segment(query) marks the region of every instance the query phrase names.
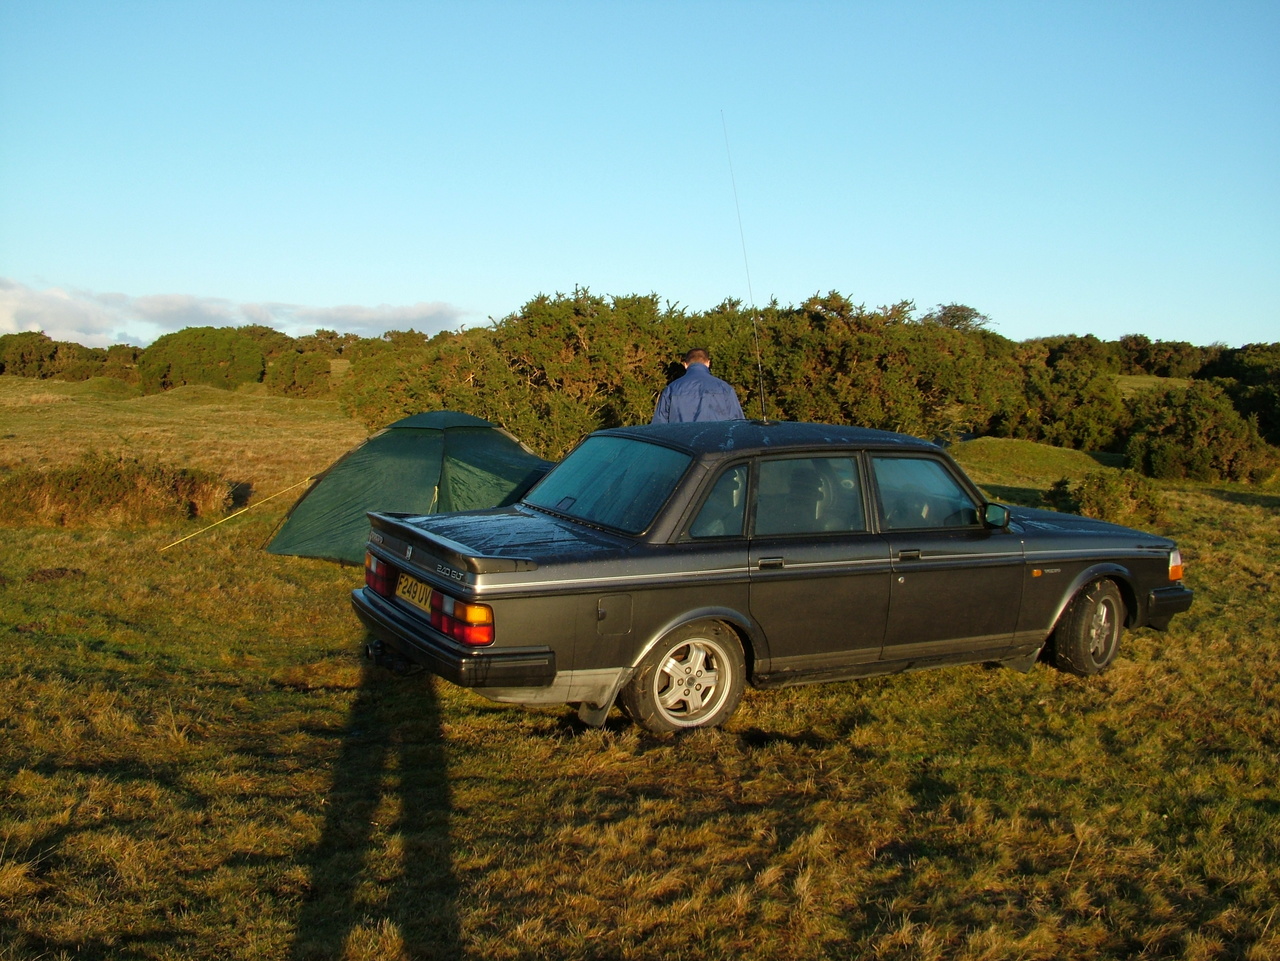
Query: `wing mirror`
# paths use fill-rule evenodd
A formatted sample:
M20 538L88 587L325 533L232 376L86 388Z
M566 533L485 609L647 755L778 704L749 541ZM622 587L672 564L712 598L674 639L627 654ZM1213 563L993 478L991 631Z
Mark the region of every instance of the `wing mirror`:
M983 515L984 525L990 528L1006 528L1010 520L1010 512L1008 508L1000 504L988 503L985 507Z

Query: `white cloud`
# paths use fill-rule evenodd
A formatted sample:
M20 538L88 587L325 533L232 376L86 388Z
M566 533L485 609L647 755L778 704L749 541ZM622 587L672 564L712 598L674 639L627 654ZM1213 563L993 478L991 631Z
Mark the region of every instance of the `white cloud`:
M390 330L413 329L429 335L460 327L468 314L443 302L430 302L402 305L316 307L281 303L237 303L224 299L178 294L137 296L111 292L103 293L55 288L37 290L0 276L0 334L43 330L51 339L101 347L124 342L144 347L161 335L189 327L266 325L295 337L323 328L375 338Z

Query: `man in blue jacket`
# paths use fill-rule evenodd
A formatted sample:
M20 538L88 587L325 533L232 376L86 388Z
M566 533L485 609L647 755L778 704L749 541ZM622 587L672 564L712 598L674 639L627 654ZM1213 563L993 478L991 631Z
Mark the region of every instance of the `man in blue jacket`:
M710 373L710 356L704 348L693 348L686 353L682 362L687 372L666 386L658 401L652 423L669 423L745 419L736 392L729 384Z

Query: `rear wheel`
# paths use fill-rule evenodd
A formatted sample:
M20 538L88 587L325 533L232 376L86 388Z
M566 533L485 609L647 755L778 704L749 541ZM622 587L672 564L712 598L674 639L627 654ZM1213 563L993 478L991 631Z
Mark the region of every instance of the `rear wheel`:
M1113 662L1118 653L1125 617L1125 606L1115 582L1103 579L1093 583L1075 597L1055 632L1054 663L1058 669L1081 676L1089 676L1102 672Z
M716 727L731 716L740 700L745 680L745 661L741 644L732 630L721 622L703 622L679 628L664 637L644 659L636 673L620 693L621 705L632 720L653 732L664 733L701 727Z

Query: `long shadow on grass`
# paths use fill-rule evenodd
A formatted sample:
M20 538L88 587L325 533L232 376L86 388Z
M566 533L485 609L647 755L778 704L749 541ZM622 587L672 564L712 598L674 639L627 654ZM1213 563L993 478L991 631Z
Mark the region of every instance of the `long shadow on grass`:
M1214 489L1210 493L1214 496L1227 502L1270 509L1280 509L1280 496L1258 493L1230 490Z
M1042 492L1031 488L986 484L981 487L994 500L1002 503L1033 507L1044 507Z
M452 872L448 831L451 802L437 700L428 677L394 678L378 668L367 668L344 727L342 745L325 802L325 820L321 838L306 860L310 885L299 919L292 950L293 959L352 957L408 956L413 958L454 959L463 957L456 910L457 884Z

